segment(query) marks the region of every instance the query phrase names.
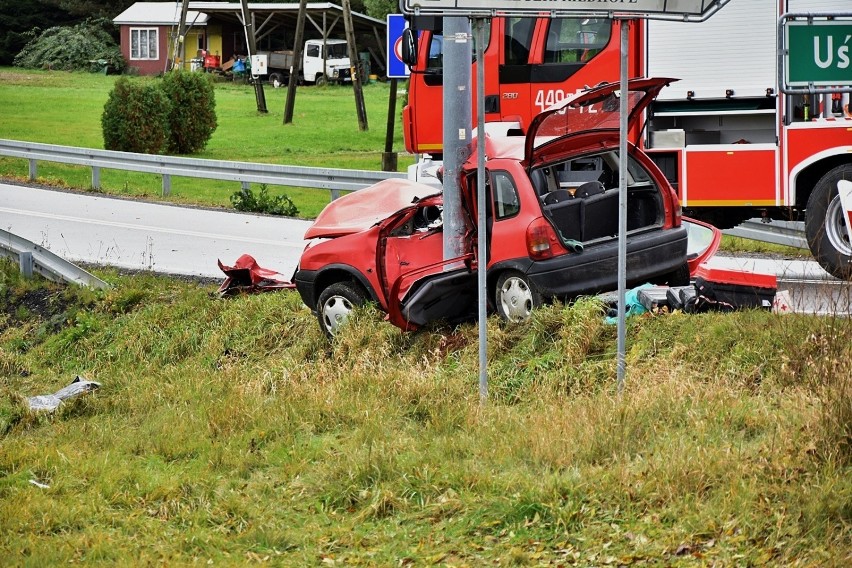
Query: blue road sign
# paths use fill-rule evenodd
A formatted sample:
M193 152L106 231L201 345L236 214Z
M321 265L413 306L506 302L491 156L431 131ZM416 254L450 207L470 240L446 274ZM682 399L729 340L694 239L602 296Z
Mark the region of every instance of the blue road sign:
M386 47L387 59L387 74L388 78L407 78L410 73L408 66L403 63L401 56L402 32L409 25L402 14L390 14L386 16L387 20L387 43Z

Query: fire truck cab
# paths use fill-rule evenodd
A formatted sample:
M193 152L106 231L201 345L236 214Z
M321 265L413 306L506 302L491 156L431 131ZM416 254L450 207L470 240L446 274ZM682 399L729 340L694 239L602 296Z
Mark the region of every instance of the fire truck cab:
M840 278L852 279L852 241L837 187L839 181L852 180L852 113L849 92L830 95L784 95L778 84L779 17L787 13L831 13L842 24L852 20L850 0L751 0L731 2L705 22L691 23L653 20L628 22L601 19L492 17L484 49L486 131L525 134L534 116L574 92L618 79L620 67L620 25L630 25L629 77L660 76L682 79L663 91L647 111L643 124L631 130L630 139L646 150L676 190L685 214L727 229L753 217L804 221L810 252L826 271ZM403 115L406 150L440 159L442 144L442 38L440 21L415 20L420 32ZM822 60L850 71L851 40L848 44L816 46ZM479 63L472 61L473 93Z

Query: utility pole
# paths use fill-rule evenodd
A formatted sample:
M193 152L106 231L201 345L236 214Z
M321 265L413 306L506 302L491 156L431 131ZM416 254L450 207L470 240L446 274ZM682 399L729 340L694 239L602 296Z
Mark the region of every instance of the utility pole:
M350 0L342 0L342 4L346 36L350 61L350 68L352 77L353 87L360 131L367 131L368 127L366 110L363 95L362 84L359 70L358 59L358 54L356 48L351 10Z
M188 10L188 0L183 0L181 4L181 11L178 40L178 45L173 56L175 58L175 62L179 62L182 68L185 61L186 46L185 48L186 22ZM173 69L178 65L172 65Z
M460 187L461 168L471 153L472 110L471 89L471 65L472 57L470 20L466 17L443 17L444 43L443 92L443 114L444 118L443 139L443 162L444 166L443 183L444 206L443 257L445 261L463 255L465 226Z
M395 77L390 79L390 90L388 108L388 113L386 131L386 137L384 151L382 155L382 171L396 171L398 163L397 155L393 150L393 142L396 111L397 89L397 78Z
M295 38L295 42L293 50L293 58L290 70L287 95L283 123L286 124L292 123L295 102L299 71L301 67L303 45L304 25L306 18L306 8L307 0L300 0Z
M256 52L256 43L251 16L248 9L247 0L241 0L241 10L249 54L248 55L250 62L252 57ZM254 82L257 105L258 112L267 113L268 111L266 105L265 95L261 79L254 80Z

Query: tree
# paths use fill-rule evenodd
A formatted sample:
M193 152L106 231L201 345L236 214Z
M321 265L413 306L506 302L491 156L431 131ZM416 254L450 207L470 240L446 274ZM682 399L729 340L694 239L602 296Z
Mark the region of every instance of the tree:
M106 29L112 26L111 22L97 18L72 27L54 27L50 28L28 43L13 60L14 65L26 68L43 68L69 70L92 70L92 61L102 60L115 71L120 72L124 70L126 64L119 47Z
M44 30L59 25L75 22L75 16L44 1L21 2L17 0L0 0L0 65L11 65L15 57L25 45L39 35Z
M111 20L136 2L138 0L42 0L42 1L74 16L83 18L94 17L106 18Z
M363 0L367 15L385 21L385 15L399 13L399 3L395 0Z

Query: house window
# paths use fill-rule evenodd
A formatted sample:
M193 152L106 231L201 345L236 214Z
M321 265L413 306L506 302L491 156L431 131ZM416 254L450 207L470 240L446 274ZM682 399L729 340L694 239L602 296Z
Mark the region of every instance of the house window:
M130 29L130 36L131 43L130 54L130 60L150 59L154 60L158 59L158 28L151 28L149 29Z

